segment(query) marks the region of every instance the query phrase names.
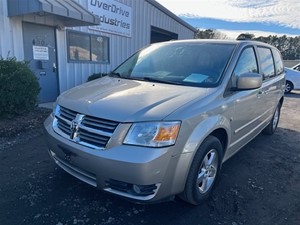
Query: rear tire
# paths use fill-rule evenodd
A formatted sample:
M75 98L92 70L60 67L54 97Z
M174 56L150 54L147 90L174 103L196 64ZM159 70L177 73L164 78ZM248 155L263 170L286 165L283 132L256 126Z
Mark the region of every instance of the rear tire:
M203 142L199 148L195 155L192 163L190 169L186 182L185 188L183 192L180 196L183 200L191 204L196 205L201 203L210 196L210 195L219 176L223 154L223 150L222 145L218 138L212 136L208 136Z
M288 81L286 81L285 89L284 93L287 94L291 92L293 90L293 86L292 82Z
M264 134L268 135L272 135L275 131L277 128L279 122L280 116L281 105L279 102L274 113L272 119L269 124L262 132Z

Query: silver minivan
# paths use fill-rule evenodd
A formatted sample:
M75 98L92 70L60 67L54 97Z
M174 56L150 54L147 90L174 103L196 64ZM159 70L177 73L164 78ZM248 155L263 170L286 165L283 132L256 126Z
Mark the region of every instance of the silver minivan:
M105 191L139 202L155 202L171 198L176 195L196 206L210 195L219 175L222 164L261 132L271 135L276 130L284 97L285 81L284 68L280 53L276 48L263 43L250 41L198 40L184 40L154 44L137 52L107 76L79 86L65 92L58 97L53 112L46 120L44 124L50 155L59 166L72 175L85 182Z

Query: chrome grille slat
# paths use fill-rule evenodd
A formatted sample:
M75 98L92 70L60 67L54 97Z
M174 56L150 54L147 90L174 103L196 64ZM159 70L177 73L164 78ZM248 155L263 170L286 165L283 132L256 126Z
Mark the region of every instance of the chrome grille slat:
M103 119L81 114L67 108L59 106L59 111L58 109L55 115L55 120L53 124L53 127L56 132L62 136L74 142L76 142L82 145L96 149L101 149L105 148L118 124L120 124L117 122Z
M61 121L62 121L70 127L71 122L75 117L73 119L69 120L65 118L60 115L56 115L57 118Z
M59 128L65 133L69 135L71 134L70 128L66 126L66 125L62 123L58 123L58 128Z
M94 129L100 128L101 129L113 130L116 128L113 126L108 126L101 124L92 123L88 121L84 120L82 124L85 126L90 127Z
M101 123L115 127L115 125L116 127L118 123L113 121L106 120L93 117L89 116L88 116L84 119L87 121L88 121L96 123Z
M77 113L74 111L67 109L63 107L61 107L60 114L62 117L71 121L71 120L75 119Z
M98 135L107 136L107 137L111 137L113 132L106 132L93 128L88 127L84 125L82 125L82 122L79 126L79 128L88 131L86 132L94 133Z
M81 142L85 142L87 143L96 145L100 147L104 147L107 143L107 141L102 141L92 138L91 138L87 136L81 136L80 139Z
M89 116L87 116L83 119L82 124L83 125L90 128L95 129L99 129L105 132L113 133L118 124L117 122L101 119Z
M82 137L94 139L97 139L99 141L103 141L107 142L109 138L110 137L106 137L99 135L88 132L85 132L81 130L78 131L80 139Z
M105 147L106 143L106 141L102 141L101 143L101 141L97 141L96 139L85 137L81 137L80 141L83 142L99 146L100 147Z

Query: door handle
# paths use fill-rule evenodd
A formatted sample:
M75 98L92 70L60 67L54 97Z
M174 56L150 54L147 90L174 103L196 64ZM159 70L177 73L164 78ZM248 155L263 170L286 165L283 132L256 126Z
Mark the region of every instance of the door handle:
M53 72L57 73L56 72L57 70L56 63L53 63Z
M257 93L259 94L257 95L268 94L269 91L265 90L261 90Z
M260 96L266 94L266 92L262 90L259 90L257 94L257 98L258 98L262 97Z

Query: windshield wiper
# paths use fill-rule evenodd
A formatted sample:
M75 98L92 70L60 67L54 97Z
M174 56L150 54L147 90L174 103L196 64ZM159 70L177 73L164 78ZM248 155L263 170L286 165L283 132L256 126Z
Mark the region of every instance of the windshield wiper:
M145 81L156 82L168 84L183 85L183 83L179 82L163 80L158 78L148 77L137 77L123 76L119 73L115 72L111 72L110 74L109 72L109 76L121 78L135 80Z
M160 78L147 77L143 77L142 80L148 81L152 82L150 81L156 82L168 84L183 85L183 83L179 82L172 81L159 79Z

